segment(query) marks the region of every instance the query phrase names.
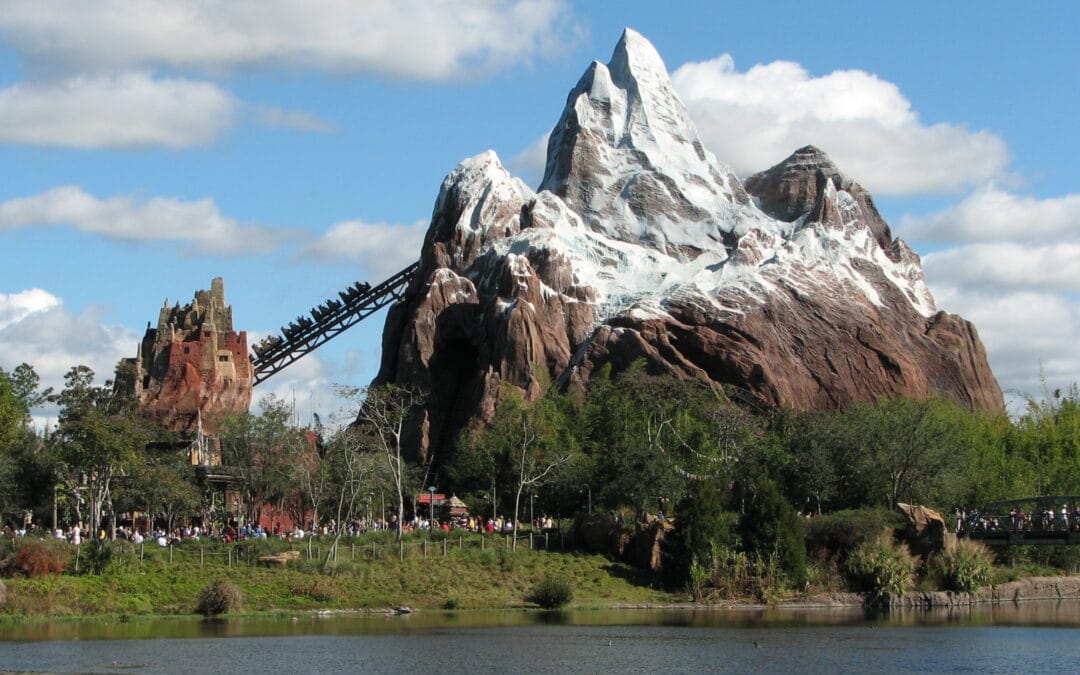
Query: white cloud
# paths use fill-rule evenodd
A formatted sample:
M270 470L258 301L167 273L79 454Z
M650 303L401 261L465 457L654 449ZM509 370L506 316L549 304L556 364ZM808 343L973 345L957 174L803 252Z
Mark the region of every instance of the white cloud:
M950 124L925 125L896 85L860 70L837 71L815 78L797 63L781 61L758 65L739 73L730 54L712 60L685 64L672 73L673 83L685 101L707 147L743 177L777 163L797 148L811 143L828 153L844 172L877 194L951 193L1001 175L1010 158L1004 140L987 131L971 131L963 126Z
M298 257L329 262L352 261L361 263L368 273L379 279L392 275L418 259L428 226L427 221L419 221L411 225L373 224L358 220L335 223L322 237L306 246L300 253Z
M263 126L291 129L298 131L329 133L336 131L336 127L331 123L324 120L313 114L301 111L287 110L275 107L257 108L257 115L260 122Z
M997 289L1014 291L1023 289L1080 293L1080 244L1072 242L1035 246L1012 242L975 244L954 247L928 254L923 257L923 266L928 278L936 282L968 288Z
M547 150L550 134L544 134L511 159L508 167L512 174L520 178L527 184L535 188L539 186L543 178L546 167Z
M0 294L0 366L9 371L22 362L31 364L41 379L41 387L52 387L59 392L63 385L63 377L72 366L87 365L97 374L96 382L100 384L113 377L115 367L121 357L134 357L141 334L124 326L103 323L101 309L90 308L79 314L72 314L55 295L39 288L8 295ZM47 407L35 413L40 417L55 417L55 409Z
M260 402L271 396L293 405L297 423L305 426L312 423L312 413L318 414L325 425L330 425L340 421L345 415L340 412L348 405L347 401L337 396L334 385L338 382L337 375L341 370L333 363L323 359L317 354L308 354L254 389L252 410L258 410ZM351 410L352 416L347 422L355 421L355 410Z
M210 144L233 123L238 104L232 95L211 83L172 78L155 78L145 73L125 73L112 75L74 77L58 81L20 83L0 90L0 142L83 148L125 148L162 147L175 148Z
M1080 195L1040 199L1011 194L992 187L982 187L957 204L927 216L901 218L899 230L906 237L935 242L962 242L922 256L928 283L934 291L938 306L974 322L986 347L993 371L1004 389L1036 396L1041 396L1040 367L1050 389L1063 388L1080 380L1080 300L1080 219L1076 216Z
M998 242L1019 239L1026 241L1048 241L1065 235L1080 239L1080 194L1071 194L1056 198L1038 199L1009 193L992 186L986 186L974 192L959 203L931 215L922 217L906 216L900 220L900 230L911 240L942 242Z
M44 290L35 288L12 294L6 294L0 293L0 331L14 323L18 322L35 313L51 309L60 305L61 299Z
M1040 368L1050 389L1067 387L1074 383L1080 383L1080 345L1075 338L1080 332L1080 304L1061 294L1026 291L997 292L968 288L940 286L936 290L939 307L961 315L975 325L986 348L993 372L1004 390L1040 396Z
M212 199L185 201L164 197L156 197L142 201L127 197L98 198L75 186L63 186L32 196L13 199L0 203L0 229L30 226L69 225L79 230L103 235L108 238L137 242L166 241L182 244L192 252L225 255L262 252L274 247L284 234L254 225L243 224L222 215L217 209Z
M299 0L206 0L196 3L167 0L34 0L0 0L0 30L33 64L65 71L154 67L219 69L223 68L284 65L366 73L399 78L438 80L469 78L533 58L557 53L565 44L563 35L576 30L568 24L569 9L563 0L458 0L450 3L423 0L324 0L316 4Z

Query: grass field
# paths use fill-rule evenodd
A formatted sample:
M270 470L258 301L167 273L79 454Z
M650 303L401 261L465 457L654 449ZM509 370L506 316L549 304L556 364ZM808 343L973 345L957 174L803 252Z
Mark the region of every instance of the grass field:
M528 606L524 599L530 588L547 574L570 582L575 590L572 606L584 607L620 604L672 603L685 600L685 595L664 589L657 577L599 555L530 549L520 543L517 551L507 550L504 537L487 536L481 549L479 534L458 539L456 535L429 542L420 535L409 536L401 549L389 535L372 535L340 542L335 560L330 555L330 538L309 542L301 542L255 541L242 546L189 541L166 550L153 545L115 544L113 556L101 574L88 573L89 544L70 558L64 573L5 580L8 601L0 612L9 616L165 615L193 613L201 590L217 578L231 581L242 590L244 611L385 608L403 606L419 608L507 608ZM300 551L300 559L292 564L268 566L257 561L260 556L289 550ZM65 544L51 544L68 556L75 548Z

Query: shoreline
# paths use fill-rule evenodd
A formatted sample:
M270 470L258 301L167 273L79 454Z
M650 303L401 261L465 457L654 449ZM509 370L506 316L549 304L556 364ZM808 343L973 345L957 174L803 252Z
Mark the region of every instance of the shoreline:
M876 609L880 611L929 611L938 609L1001 606L1068 601L1080 601L1080 576L1063 577L1032 577L985 588L972 593L941 591L914 591L901 596L894 596L885 605L875 608L867 607L865 593L847 592L818 593L784 600L772 604L734 601L714 604L696 603L622 603L600 604L588 603L559 610L567 612L636 611L686 611L749 612L774 610L828 612L834 610ZM310 608L300 609L277 608L233 613L210 618L195 614L164 613L160 614L81 614L60 616L41 614L0 614L0 627L36 623L75 623L100 621L126 623L157 621L212 621L238 619L266 619L295 620L299 617L316 618L355 617L405 617L411 614L542 613L546 610L528 606L517 606L444 609L436 607L413 607L404 612L401 607Z

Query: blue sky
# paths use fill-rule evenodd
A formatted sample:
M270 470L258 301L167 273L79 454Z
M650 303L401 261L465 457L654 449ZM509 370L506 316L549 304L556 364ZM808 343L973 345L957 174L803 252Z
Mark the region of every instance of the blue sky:
M871 189L893 230L921 253L938 306L975 321L1003 388L1038 394L1040 367L1051 388L1080 381L1080 175L1075 117L1080 105L1080 6L1071 2L883 3L558 2L326 2L224 0L187 4L159 0L0 2L0 368L28 361L54 386L70 366L86 362L104 378L121 355L134 355L137 339L164 299L187 301L214 276L223 276L238 327L258 338L356 280L378 281L415 259L441 180L461 160L490 148L534 187L542 170L542 142L560 114L567 93L592 60L607 60L624 26L636 28L657 46L707 145L742 176L766 168L807 142L820 146L853 178ZM369 320L257 389L296 398L301 410L333 411L332 383L363 385L375 374L382 320Z

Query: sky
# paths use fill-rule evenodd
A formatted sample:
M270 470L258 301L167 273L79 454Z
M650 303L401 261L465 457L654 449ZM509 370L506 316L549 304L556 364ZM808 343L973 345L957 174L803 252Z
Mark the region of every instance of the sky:
M461 160L493 148L508 168L535 188L543 172L543 146L574 84L593 60L607 61L624 27L632 27L656 45L709 150L743 177L776 164L801 145L814 144L827 152L846 174L869 189L894 232L919 252L938 306L975 323L1007 400L1080 383L1080 141L1076 132L1080 86L1080 2L1012 2L800 3L514 1L310 0L0 0L0 368L31 362L47 385L59 387L68 368L85 363L106 380L121 357L135 355L137 343L165 300L184 303L221 275L236 325L253 343L358 279L376 283L416 260L441 181ZM365 386L378 371L382 315L367 320L256 388L256 399L270 394L296 401L298 416L339 410L334 385Z

